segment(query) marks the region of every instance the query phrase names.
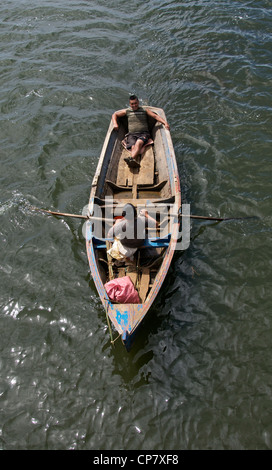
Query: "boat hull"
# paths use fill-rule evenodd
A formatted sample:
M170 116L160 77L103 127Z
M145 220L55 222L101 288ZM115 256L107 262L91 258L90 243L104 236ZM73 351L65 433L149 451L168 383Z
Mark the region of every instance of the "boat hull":
M107 201L111 195L113 210L127 202L133 203L138 209L150 204L157 207L167 207L167 218L170 204L173 217L169 217L169 227L168 242L163 245L162 240L158 236L157 250L161 250L161 260L157 269L149 270L149 283L146 294L140 304L120 304L113 301L108 297L104 284L109 280L109 273L105 267L108 260L105 255L108 246L98 246L94 233L94 224L90 223L86 233L86 245L90 271L111 327L117 332L127 350L131 347L132 339L156 298L159 292L170 267L180 234L180 225L177 215L181 205L181 198L180 183L175 155L170 132L156 122L153 129L154 146L153 157L153 176L149 167L152 162L150 157L141 160L143 170L145 164L148 168L139 175L132 174L130 182L130 174L126 174L126 184L120 185L120 180L124 177L123 172L128 170L125 166L121 168L122 150L120 154L120 146L126 130L125 125L120 135L115 131L111 121L105 140L98 163L97 169L93 179L89 203L89 215L94 215L98 205L99 212L104 211L102 217L105 217L105 212L108 208ZM142 281L148 270L138 265L137 279ZM165 118L163 110L159 108L150 108L155 112ZM142 260L146 251L140 248ZM102 249L105 259L100 262Z

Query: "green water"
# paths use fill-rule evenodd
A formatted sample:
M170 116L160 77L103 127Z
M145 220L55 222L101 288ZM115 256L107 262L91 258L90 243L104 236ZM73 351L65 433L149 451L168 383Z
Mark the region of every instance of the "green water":
M1 240L0 357L0 445L2 449L150 450L229 449L272 449L272 382L271 334L272 330L271 259L271 110L272 43L271 34L272 6L271 1L94 1L10 1L0 5L1 28L0 75L0 166L1 170L0 229ZM112 112L128 105L128 97L133 91L143 103L163 108L169 121L180 175L183 201L191 205L191 213L205 216L236 217L255 216L259 218L218 223L191 221L191 246L184 252L177 252L167 279L130 353L126 353L120 342L111 347L105 315L89 273L81 222L76 219L57 219L29 210L32 205L62 212L80 213L88 202L90 187Z

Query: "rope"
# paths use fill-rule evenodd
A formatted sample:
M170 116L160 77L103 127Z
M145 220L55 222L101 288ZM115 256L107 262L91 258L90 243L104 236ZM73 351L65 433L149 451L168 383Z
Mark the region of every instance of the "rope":
M108 302L106 308L106 317L107 321L110 334L111 343L113 346L116 341L121 335L120 333L114 340L113 337L112 330L109 317L108 315L108 311L109 301L110 303L109 299L105 299L107 298L104 299Z

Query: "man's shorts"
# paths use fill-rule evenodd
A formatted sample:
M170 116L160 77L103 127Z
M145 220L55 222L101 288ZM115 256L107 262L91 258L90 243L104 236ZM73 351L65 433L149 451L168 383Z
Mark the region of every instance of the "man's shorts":
M144 145L146 145L148 141L151 137L149 133L145 132L143 133L130 133L126 134L125 141L127 149L131 149L132 146L135 145L135 144L138 139L142 140Z

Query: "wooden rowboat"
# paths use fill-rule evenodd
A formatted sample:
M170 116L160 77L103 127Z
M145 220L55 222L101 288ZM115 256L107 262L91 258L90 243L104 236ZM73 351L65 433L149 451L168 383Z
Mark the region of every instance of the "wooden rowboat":
M163 125L150 118L149 123L153 144L146 146L139 160L140 168L129 168L124 159L128 156L128 151L121 145L127 131L127 118L120 118L118 131L114 130L111 120L92 183L88 211L88 216L94 216L95 220L100 219L99 228L96 222L89 222L86 231L86 245L91 274L102 303L105 309L110 331L112 327L120 335L127 350L129 350L136 330L143 320L157 296L169 269L176 246L179 233L179 220L176 214L181 206L181 195L179 178L174 150L170 133ZM116 266L108 251L112 241L107 238L107 233L113 222L113 217L120 216L122 212L122 207L127 203L131 203L139 210L145 207L152 217L160 217L160 231L148 231L148 239L144 241L144 246L136 251L134 265L126 265ZM109 298L105 289L105 284L112 279L116 279L125 276L129 276L139 296L140 302L136 304L115 302ZM148 107L154 112L166 119L164 112L161 108Z

